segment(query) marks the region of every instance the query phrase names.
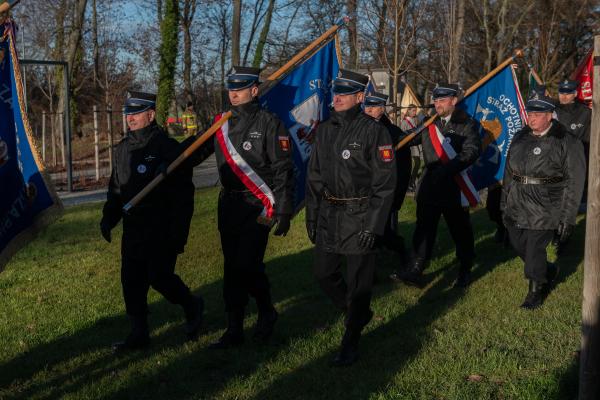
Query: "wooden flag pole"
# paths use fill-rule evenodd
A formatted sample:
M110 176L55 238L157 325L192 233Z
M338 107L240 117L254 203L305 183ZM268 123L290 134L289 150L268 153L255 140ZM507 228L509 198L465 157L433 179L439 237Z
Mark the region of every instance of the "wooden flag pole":
M600 151L600 36L595 36L593 65L594 71L591 131L589 157L588 194L586 218L585 251L582 314L582 331L579 378L579 400L597 400L600 396L600 251L598 244L600 240Z
M508 65L513 63L515 59L523 56L523 51L520 49L516 50L514 55L508 58L487 74L477 82L468 89L464 94L463 99L467 97L477 90L494 76ZM438 115L434 114L416 131L408 135L402 140L397 144L395 149L398 150L409 142L418 134L425 130L430 124L434 122Z
M231 116L231 111L227 111L222 117L200 136L168 166L166 173L158 175L126 204L123 207L123 211L127 212L136 205L174 170L213 135ZM343 23L338 23L330 28L324 33L296 55L280 68L268 77L266 81L259 86L259 95L265 94L281 78L293 67L302 61L316 49L317 49L332 36L343 26Z
M21 0L9 0L4 3L0 5L0 13L2 13L7 12L17 4Z

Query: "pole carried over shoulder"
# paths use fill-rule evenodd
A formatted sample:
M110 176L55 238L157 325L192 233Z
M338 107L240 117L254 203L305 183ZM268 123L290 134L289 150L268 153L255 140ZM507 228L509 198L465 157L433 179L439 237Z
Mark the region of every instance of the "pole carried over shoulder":
M21 0L7 0L5 3L1 4L0 5L0 14L6 12L7 12L17 4Z
M213 135L232 115L231 111L228 111L206 131L201 135L169 165L165 174L158 175L126 204L123 207L123 211L127 212L135 206L174 170ZM263 95L271 89L289 70L303 61L315 51L327 42L347 22L347 18L344 18L330 28L324 33L296 55L280 68L268 77L266 81L259 86L259 96Z
M464 94L463 99L470 95L482 86L499 72L507 66L513 63L515 59L523 56L523 52L521 49L517 49L514 55L508 58L491 71L468 89ZM406 136L406 137L397 144L395 149L398 150L403 147L409 142L417 135L426 129L430 124L434 122L438 115L434 114L419 128L415 131Z

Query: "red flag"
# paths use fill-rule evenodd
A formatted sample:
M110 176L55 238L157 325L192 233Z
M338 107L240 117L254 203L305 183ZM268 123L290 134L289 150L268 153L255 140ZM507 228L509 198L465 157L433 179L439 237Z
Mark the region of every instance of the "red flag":
M587 104L591 107L592 96L593 78L593 59L592 55L593 51L593 47L584 58L575 71L571 74L571 79L579 81L579 84L577 98L581 101Z

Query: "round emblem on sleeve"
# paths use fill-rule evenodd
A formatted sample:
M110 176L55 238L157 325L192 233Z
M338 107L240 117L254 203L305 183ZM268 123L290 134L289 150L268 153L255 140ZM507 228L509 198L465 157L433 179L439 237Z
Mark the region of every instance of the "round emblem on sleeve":
M139 164L137 167L137 172L141 174L143 174L147 171L147 167L143 164Z
M536 155L542 154L541 153L541 148L539 147L535 147L533 150L533 154Z
M348 149L344 149L346 150L343 150L342 154L342 158L346 160L350 158L351 154L349 150Z
M252 149L252 145L250 141L245 141L244 143L243 141L242 147L244 150L248 151Z

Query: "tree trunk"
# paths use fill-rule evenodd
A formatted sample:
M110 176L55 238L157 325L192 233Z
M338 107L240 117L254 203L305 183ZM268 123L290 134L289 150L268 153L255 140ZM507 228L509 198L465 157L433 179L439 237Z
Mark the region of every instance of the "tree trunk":
M183 50L183 78L185 98L186 102L193 102L192 79L191 80L192 60L191 54L192 44L192 39L190 29L195 14L196 6L196 0L185 0L182 18L182 27L184 43Z
M384 48L385 44L385 37L387 13L387 1L383 0L382 3L379 15L378 27L377 32L377 54L378 61L381 65L385 57L385 52Z
M269 2L267 10L263 27L260 34L255 53L253 61L252 66L256 68L259 68L262 62L263 56L264 47L266 43L268 36L275 4L275 0L269 0Z
M357 17L358 17L356 12L357 8L357 0L347 0L346 3L347 13L351 18L348 24L348 35L349 57L348 68L353 70L357 69L358 65L358 53L357 49L358 45L357 36Z
M241 24L241 18L242 0L233 0L233 12L231 38L232 42L231 57L231 61L233 66L239 66L240 62L240 46Z
M456 9L452 10L456 12L455 19L455 24L453 28L453 32L450 39L449 54L450 53L448 71L449 69L448 77L449 81L453 83L459 81L460 61L460 45L464 28L465 14L465 0L456 0ZM449 19L452 21L453 18Z
M165 3L165 10L162 23L160 28L161 34L161 43L159 51L159 57L160 61L159 68L159 75L157 101L157 123L164 124L167 119L171 102L174 96L174 80L176 69L176 65L178 50L179 6L179 0L167 0Z

